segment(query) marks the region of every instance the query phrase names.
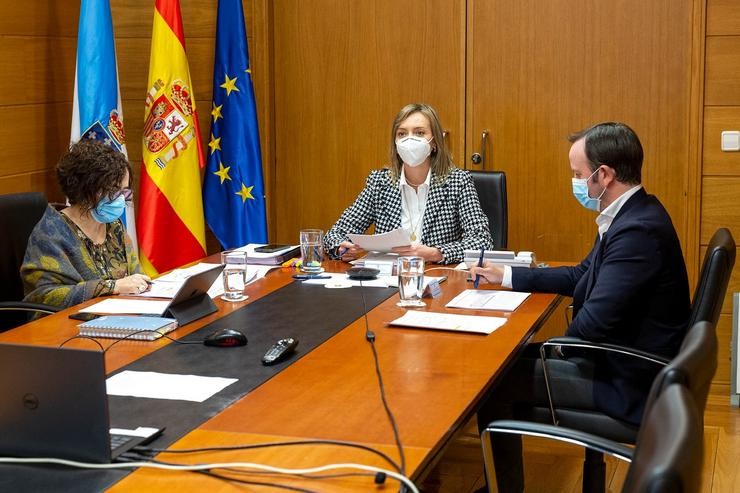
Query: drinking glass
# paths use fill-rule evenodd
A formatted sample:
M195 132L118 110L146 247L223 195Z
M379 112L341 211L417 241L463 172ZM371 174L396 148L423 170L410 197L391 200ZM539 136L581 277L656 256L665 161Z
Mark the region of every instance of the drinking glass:
M244 293L246 279L247 265L247 253L244 251L229 250L221 253L221 261L225 266L222 273L224 286L224 293L221 297L225 301L236 302L246 300L248 297Z
M422 307L426 306L422 300L424 273L424 261L422 257L412 256L414 257L399 257L397 261L398 283L400 300L396 305L406 307Z
M308 273L320 273L324 271L322 264L324 255L323 244L323 231L320 229L305 229L300 231L300 243L302 260L301 267L302 271Z

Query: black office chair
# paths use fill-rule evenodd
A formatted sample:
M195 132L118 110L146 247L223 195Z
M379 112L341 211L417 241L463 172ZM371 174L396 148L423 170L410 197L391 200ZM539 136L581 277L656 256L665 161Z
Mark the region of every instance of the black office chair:
M671 360L663 363L651 354L630 349L628 354L619 346L600 344L600 350L612 350L665 365L654 381L647 401L644 416L648 415L651 403L666 386L675 383L681 383L689 389L700 413L700 422L702 423L711 382L717 367L717 339L715 331L715 324L707 321L699 321L690 328L684 339L677 355ZM555 409L550 409L557 420L557 426L581 430L617 442L635 444L641 428L636 427L599 413L566 409L558 409L555 416ZM595 451L588 451L584 462L583 483L583 492L604 492L605 478L605 466L602 453ZM589 343L570 342L571 346L590 348ZM539 410L540 420L543 416L542 410ZM580 340L573 338L561 338L568 339Z
M642 492L659 493L691 493L699 491L703 456L703 430L700 419L701 413L688 389L680 384L674 383L669 385L655 398L646 414L634 449L599 436L563 427L529 422L509 420L494 421L481 433L485 467L489 490L495 483L491 442L495 434L504 433L542 437L578 445L602 455L606 453L619 459L631 462L622 490L626 493Z
M639 428L600 413L568 410L557 410L553 404L554 399L549 384L546 361L548 350L554 346L578 348L624 354L652 362L658 365L665 365L669 360L663 357L616 345L592 342L570 337L555 337L543 343L540 350L549 398L549 411L554 425L559 423L569 426L574 426L585 431L596 433L611 439L633 444ZM713 235L704 257L699 280L694 294L689 327L693 327L699 321L709 321L715 328L735 261L736 251L735 241L727 228L720 228ZM536 409L534 414L542 417L542 409Z
M506 177L504 171L469 171L472 178L484 213L488 217L490 231L493 238L494 245L494 249L504 250L507 248L508 226L507 192L506 185Z
M20 270L31 232L42 216L47 206L47 201L43 194L36 192L12 194L0 196L0 230L2 234L0 242L0 332L28 322L30 314L37 312L44 313L51 313L59 311L58 307L43 304L23 302L24 293Z

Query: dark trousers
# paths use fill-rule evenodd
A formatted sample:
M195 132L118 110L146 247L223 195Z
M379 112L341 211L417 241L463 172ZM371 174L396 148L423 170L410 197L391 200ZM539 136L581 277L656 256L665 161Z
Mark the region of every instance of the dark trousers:
M533 408L548 409L549 405L542 364L539 355L539 344L529 344L521 356L490 392L477 414L479 433L492 421L502 419L534 420L551 423L548 412L544 420L542 411L536 415L532 412ZM589 360L577 357L562 359L548 357L547 362L554 402L557 408L596 410L593 398L593 366ZM521 436L509 434L496 434L491 436L495 470L499 493L522 492L524 488L524 481Z

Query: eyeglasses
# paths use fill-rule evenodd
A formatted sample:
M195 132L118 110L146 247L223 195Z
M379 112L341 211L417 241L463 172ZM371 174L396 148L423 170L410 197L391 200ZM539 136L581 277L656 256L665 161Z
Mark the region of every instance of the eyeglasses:
M117 196L123 196L124 200L127 202L132 202L133 198L133 191L129 188L122 188L119 192Z

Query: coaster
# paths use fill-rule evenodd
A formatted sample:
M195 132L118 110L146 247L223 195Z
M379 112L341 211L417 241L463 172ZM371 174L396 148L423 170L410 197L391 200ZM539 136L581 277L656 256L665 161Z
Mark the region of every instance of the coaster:
M227 298L226 295L221 295L221 299L225 301L232 302L238 302L243 301L249 298L247 295L242 295L241 297L237 298Z
M317 270L305 271L307 270L299 269L302 274L311 275L315 275L320 274L325 272L325 269L322 267Z

